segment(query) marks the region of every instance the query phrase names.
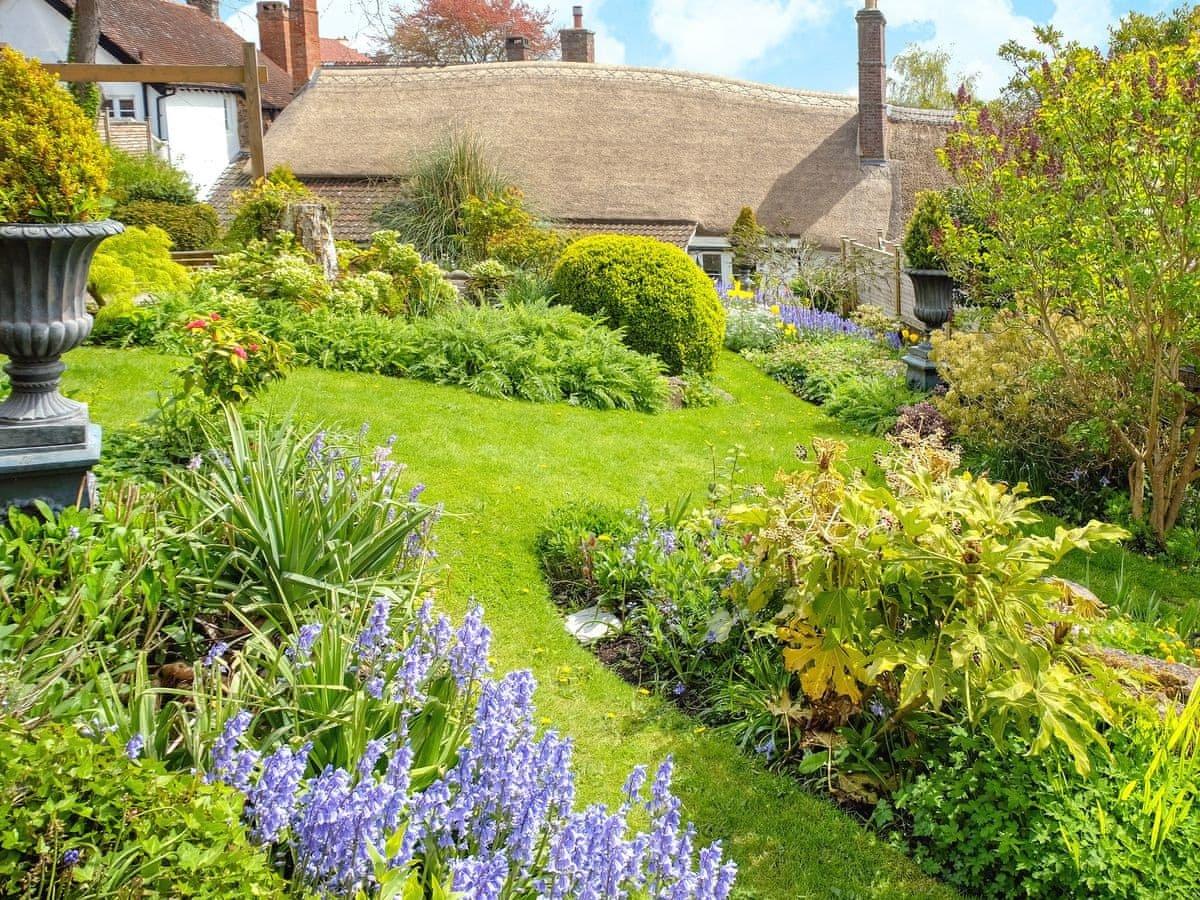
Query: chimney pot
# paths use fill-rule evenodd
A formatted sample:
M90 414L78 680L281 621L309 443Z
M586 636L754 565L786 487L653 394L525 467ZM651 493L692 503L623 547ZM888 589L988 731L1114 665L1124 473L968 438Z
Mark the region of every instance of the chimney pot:
M563 62L588 63L595 63L595 33L583 27L583 6L573 6L574 28L560 30L561 58Z
M188 5L199 10L214 20L220 21L220 0L186 0Z
M506 38L506 60L510 62L527 61L529 52L529 42L526 37L519 35L511 35Z
M865 9L878 9L878 0L865 0Z

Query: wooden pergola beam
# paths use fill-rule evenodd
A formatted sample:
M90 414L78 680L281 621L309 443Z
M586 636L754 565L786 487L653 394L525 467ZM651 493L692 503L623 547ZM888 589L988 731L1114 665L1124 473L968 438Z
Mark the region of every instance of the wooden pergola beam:
M255 44L251 42L243 42L243 66L112 64L42 63L43 67L64 82L136 82L156 84L217 84L242 86L244 90L252 177L259 178L265 175L264 129L263 125L261 85L268 81L268 68L259 64Z

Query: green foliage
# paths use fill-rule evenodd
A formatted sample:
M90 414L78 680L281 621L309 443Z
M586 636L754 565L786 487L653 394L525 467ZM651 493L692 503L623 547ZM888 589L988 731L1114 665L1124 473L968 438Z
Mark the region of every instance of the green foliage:
M1101 761L1090 777L1081 777L1054 754L1029 755L1027 742L1013 737L999 744L961 728L950 729L944 744L929 755L926 772L900 788L893 803L912 829L911 852L925 869L972 896L1049 898L1070 896L1189 898L1200 892L1200 879L1190 861L1200 847L1200 813L1190 802L1191 786L1174 793L1155 761L1174 757L1178 773L1195 773L1194 756L1176 757L1169 747L1179 719L1166 722L1138 718L1110 733L1111 758ZM1164 830L1154 807L1147 807L1140 796L1148 778L1152 794L1162 787L1168 808L1179 802L1171 828ZM1194 720L1182 733L1196 737ZM1195 694L1189 708L1194 718Z
M944 270L947 265L944 254L944 245L947 233L952 226L948 202L944 193L935 191L924 191L917 194L915 207L907 225L902 245L906 263L909 268L925 270Z
M238 793L221 785L204 785L198 776L171 774L153 760L129 761L114 738L89 738L69 726L49 725L30 731L7 720L0 724L0 751L5 761L0 777L0 894L28 898L123 896L204 897L278 897L284 886L264 851L252 845L241 822L242 800Z
M834 388L825 406L826 411L835 418L861 431L881 436L889 432L897 422L899 410L920 400L922 395L908 388L902 377L876 376L872 377L852 378L843 381Z
M182 377L184 393L197 393L214 404L243 404L258 393L270 382L283 377L292 351L288 345L275 342L261 333L224 318L217 312L193 320L184 326L187 348L191 353L191 360L178 374Z
M0 222L75 222L101 218L111 163L92 121L62 86L34 60L29 60L13 48L0 48Z
M390 289L385 296L377 296L371 305L357 307L363 311L376 312L386 315L425 316L453 305L458 301L457 291L445 278L442 271L436 264L423 261L413 245L401 243L396 231L382 230L373 233L368 248L345 252L340 256L349 272L360 274L382 273L390 278Z
M725 312L711 282L681 249L650 238L612 235L601 235L581 239L566 249L553 272L552 287L558 301L583 313L604 318L613 327L623 329L626 342L637 351L658 356L672 375L689 371L704 375L712 373L724 338Z
M901 366L894 354L877 342L857 335L821 334L799 340L786 341L765 352L748 351L744 354L771 377L783 383L803 399L819 404L827 402L839 386L847 382L875 377L892 378L900 374Z
M1200 177L1194 137L1200 127L1200 99L1195 74L1200 61L1200 40L1160 42L1136 20L1116 32L1115 55L1064 43L1051 29L1037 32L1045 47L1027 50L1008 44L1004 52L1019 71L1009 91L1015 102L1001 106L966 105L958 112L962 127L949 137L943 155L983 231L968 221L949 230L945 246L954 270L986 261L991 291L1014 300L1055 358L1062 376L1082 400L1093 431L1105 434L1124 456L1134 519L1145 519L1157 541L1163 541L1181 513L1188 489L1200 473L1200 443L1192 410L1196 398L1185 385L1187 367L1200 360L1200 310L1194 300L1200 283L1200 235L1193 226L1200 211ZM1113 122L1133 123L1121 140L1113 139Z
M490 255L507 266L543 277L548 277L555 263L569 242L568 237L556 229L529 224L499 232L490 238L488 245Z
M132 154L113 148L109 148L112 164L107 195L119 206L144 200L179 205L188 205L196 202L196 190L185 172L172 166L170 162L156 155L146 153ZM144 224L139 222L130 222L126 224Z
M901 447L880 458L888 484L880 488L842 467L845 444L817 440L815 465L784 477L781 495L731 508L728 519L748 527L747 544L763 567L740 601L749 613L776 619L785 665L797 674L804 694L838 725L872 700L883 708L880 736L906 726L916 713L954 712L975 728L987 726L998 741L1011 725L1027 738L1034 753L1059 744L1069 751L1079 772L1088 772L1094 751L1104 743L1097 727L1112 715L1096 684L1078 674L1078 650L1072 646L1070 623L1086 617L1090 610L1069 608L1061 590L1041 577L1070 551L1127 536L1121 529L1094 522L1077 529L1057 528L1052 536L1033 535L1036 500L968 473L954 474L957 456L931 443Z
M192 471L171 474L183 494L196 502L196 519L211 523L209 534L227 550L218 570L210 574L213 592L234 598L241 613L262 612L277 618L308 608L331 591L347 600L368 598L373 590L405 591L417 583L421 558L406 555L411 536L418 534L430 511L411 504L395 484L403 469L363 460L371 451L359 446L352 454L323 432L261 422L246 427L235 410L226 408L225 423L208 436L221 441L223 456ZM345 468L329 465L345 451Z
M1079 395L1078 387L1066 379L1050 345L1039 337L1032 324L1014 311L999 314L984 331L933 335L934 357L949 388L933 402L947 417L964 450L998 479L1029 484L1036 492L1054 495L1058 508L1078 516L1100 514L1104 484L1114 477L1116 457L1106 435L1088 427L1087 398Z
M311 191L285 166L277 166L264 177L257 179L250 189L235 191L232 196L232 207L233 217L226 235L226 245L236 249L252 242L272 239L280 229L283 216L289 204L297 202L316 202L320 199Z
M749 207L742 207L729 233L729 241L733 251L735 269L742 271L753 271L757 266L762 256L766 239L766 230L759 225L753 209Z
M533 217L524 207L523 195L517 188L510 186L497 195L483 197L472 195L464 200L459 211L462 252L461 261L465 263L476 263L489 257L491 240L504 233L514 230L522 230L534 227Z
M665 402L665 386L656 361L622 346L620 335L579 314L563 308L531 305L500 309L488 307L464 307L417 322L407 341L405 368L410 376L445 384L458 384L484 396L517 398L539 402L560 401L600 409L658 410Z
M497 259L485 259L469 267L468 272L467 292L476 303L495 303L513 278L513 272Z
M138 199L119 204L112 212L112 217L128 226L156 226L169 234L174 249L184 251L207 249L216 246L220 230L219 222L215 209L207 203L178 203L166 200Z
M382 207L376 214L376 222L383 227L397 231L401 239L414 245L421 256L448 267L456 265L465 257L470 263L462 221L462 209L470 198L488 199L502 196L509 184L491 160L484 144L478 136L466 132L447 136L424 155L415 159L405 176L402 196Z
M171 238L162 230L152 225L145 228L130 226L122 233L104 241L96 251L89 274L89 290L103 306L114 305L114 313L127 311L136 297L142 294L161 295L186 289L190 282L190 276L186 269L170 258Z
M277 303L284 307L306 311L329 304L332 294L331 288L322 271L290 234L278 233L269 241L252 240L242 248L217 257L217 266L202 277L205 281L219 290L233 291L266 304Z
M892 67L898 77L888 79L888 101L902 107L948 110L954 107L957 93L961 90L969 94L975 91L976 76L959 74L952 76L950 71L951 53L943 47L924 48L918 45L910 45L893 60Z

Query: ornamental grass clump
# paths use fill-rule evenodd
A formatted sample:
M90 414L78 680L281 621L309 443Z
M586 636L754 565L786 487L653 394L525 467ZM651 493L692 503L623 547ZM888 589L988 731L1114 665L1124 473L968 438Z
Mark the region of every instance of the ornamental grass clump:
M0 223L39 223L81 222L102 218L105 210L104 198L111 161L93 124L68 93L37 61L28 59L13 48L0 48Z

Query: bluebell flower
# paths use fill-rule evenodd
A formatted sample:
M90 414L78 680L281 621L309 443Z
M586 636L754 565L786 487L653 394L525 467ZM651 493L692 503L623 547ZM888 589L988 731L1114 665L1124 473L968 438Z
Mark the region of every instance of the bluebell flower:
M67 531L67 539L72 541L78 539L80 535L80 529L76 526L70 526Z
M298 632L294 635L290 644L285 650L285 656L297 665L302 665L308 662L311 658L313 647L323 631L323 625L319 623L311 623L301 626Z
M226 667L222 659L229 647L228 643L223 641L218 641L213 643L201 661L202 667L211 669L219 666L223 672Z
M64 868L68 868L72 867L79 863L82 856L81 849L73 848L68 850L63 854L61 862Z
M136 733L127 741L124 751L126 756L131 760L137 760L141 756L145 746L145 739L142 734Z

